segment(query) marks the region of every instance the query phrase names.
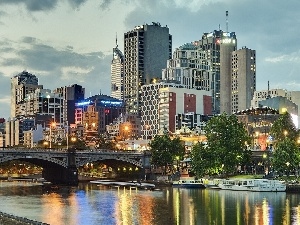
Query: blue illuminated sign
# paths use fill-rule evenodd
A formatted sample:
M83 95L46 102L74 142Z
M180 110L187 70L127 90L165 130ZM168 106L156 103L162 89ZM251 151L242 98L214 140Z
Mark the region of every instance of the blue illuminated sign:
M74 104L77 106L81 106L88 105L93 102L91 101L87 101L85 102L81 102Z
M119 101L115 101L101 100L100 102L105 105L122 105L123 102Z

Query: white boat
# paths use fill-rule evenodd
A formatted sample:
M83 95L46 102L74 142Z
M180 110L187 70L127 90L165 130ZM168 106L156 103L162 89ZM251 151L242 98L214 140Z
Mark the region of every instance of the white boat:
M90 181L90 183L93 183L101 185L111 186L115 186L134 187L146 189L153 189L155 188L155 184L148 183L135 181L125 182L116 181L112 180L93 180L95 181Z
M204 184L202 179L198 180L200 179L196 179L194 178L189 177L187 178L181 178L181 179L177 181L173 181L173 182L172 186L174 187L187 188L205 188Z
M205 187L211 189L220 189L219 183L220 185L224 179L205 179L204 182Z
M223 190L245 191L269 192L281 192L286 191L286 184L283 182L278 180L258 179L224 179L219 185L219 187Z

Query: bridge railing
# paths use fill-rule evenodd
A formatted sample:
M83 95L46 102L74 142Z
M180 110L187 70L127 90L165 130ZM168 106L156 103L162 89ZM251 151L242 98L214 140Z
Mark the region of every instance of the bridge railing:
M2 147L1 146L0 151L9 151L28 152L35 152L33 151L42 152L68 152L68 150L71 150L75 152L91 152L98 153L146 153L150 151L144 150L120 150L102 149L74 149L68 148L70 149L64 148L35 148L17 147Z

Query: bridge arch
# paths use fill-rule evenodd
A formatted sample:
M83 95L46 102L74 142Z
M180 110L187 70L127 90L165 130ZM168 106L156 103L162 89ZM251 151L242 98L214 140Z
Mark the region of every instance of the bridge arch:
M87 158L82 160L78 160L76 163L77 168L83 166L88 163L99 161L108 161L106 160L120 161L128 163L140 168L143 168L143 163L142 159L134 159L130 157L124 156L125 155L120 156L104 155L102 156L95 156L91 158Z

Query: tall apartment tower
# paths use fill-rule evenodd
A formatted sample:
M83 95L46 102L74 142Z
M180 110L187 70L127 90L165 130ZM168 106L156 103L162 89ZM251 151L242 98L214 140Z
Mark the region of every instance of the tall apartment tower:
M251 107L251 101L253 97L256 90L256 51L245 47L244 48L232 52L232 58L231 89L231 113L236 113L237 111L241 111L247 109Z
M18 104L22 104L23 103L25 99L27 94L34 92L37 88L42 89L44 85L38 85L38 78L34 75L26 71L24 71L20 73L11 78L11 118L17 117L16 113Z
M63 98L63 108L62 112L63 114L63 118L62 123L66 126L69 124L75 124L75 103L82 101L85 99L85 90L82 86L77 84L74 84L70 86L66 86L58 88L53 91L55 93L59 93Z
M205 51L207 52L207 56L211 61L211 66L212 80L211 84L212 92L212 102L213 114L217 114L220 113L220 95L221 85L220 81L221 75L221 51L229 50L225 46L225 44L229 44L237 46L237 41L236 37L235 32L227 32L220 30L215 30L210 33L205 33L202 35L202 39L197 42L197 45ZM232 56L226 53L222 54L222 58L223 62L228 61L228 57L230 60ZM221 49L221 43L224 45ZM224 71L228 71L227 67Z
M232 52L236 50L237 48L237 42L229 36L227 34L227 38L222 38L220 46L220 113L224 112L230 115L231 113L231 95L232 87L231 89L232 80L231 71L232 73L231 66Z
M123 54L119 49L116 40L116 46L117 47L113 48L113 59L111 63L111 97L121 100L124 100L124 65L125 59Z
M207 53L197 46L195 42L191 43L187 43L174 50L173 54L173 58L167 61L167 68L162 70L162 80L168 82L172 82L180 84L184 87L189 89L193 89L211 91L211 60L207 57Z
M142 85L153 83L156 80L161 78L161 71L165 66L168 59L171 59L172 55L172 37L169 33L169 27L163 27L158 23L153 23L150 25L148 24L137 26L131 31L124 34L124 48L125 62L124 69L125 67L124 80L124 99L126 103L126 107L127 113L131 113L138 114L141 106L141 99L140 94Z

